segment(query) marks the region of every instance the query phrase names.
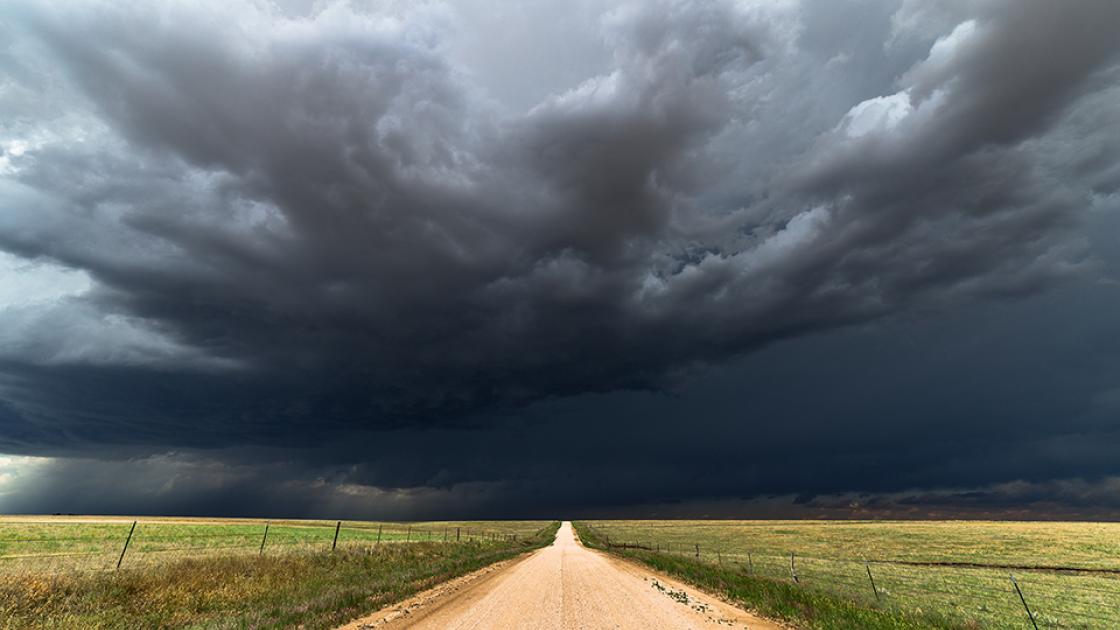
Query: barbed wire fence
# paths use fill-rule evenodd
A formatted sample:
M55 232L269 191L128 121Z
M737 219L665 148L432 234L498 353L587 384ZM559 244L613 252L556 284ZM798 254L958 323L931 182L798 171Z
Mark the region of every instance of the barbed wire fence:
M1010 567L980 562L954 563L886 559L804 556L792 549L752 548L748 542L734 547L715 545L710 541L692 542L616 531L613 537L611 527L584 523L607 549L644 554L669 555L727 568L754 577L776 580L845 597L867 606L935 615L984 628L1016 628L1089 630L1120 628L1120 570L1077 567Z
M412 522L318 522L272 521L223 523L136 519L132 521L100 522L66 521L4 521L0 526L0 574L32 572L37 573L118 571L164 563L174 559L223 555L252 555L263 556L294 552L329 552L358 549L372 553L382 546L422 542L477 545L513 543L537 536L546 526L534 532L497 530L473 525Z

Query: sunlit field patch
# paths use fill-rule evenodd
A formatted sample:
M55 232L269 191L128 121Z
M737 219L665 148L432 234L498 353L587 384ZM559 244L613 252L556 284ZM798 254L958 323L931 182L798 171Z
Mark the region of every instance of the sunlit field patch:
M683 572L689 564L705 565L718 572L782 583L805 592L834 596L863 608L922 619L918 624L939 624L945 627L1030 628L1032 620L1040 628L1120 628L1120 523L917 521L591 521L581 530L594 542L660 565L670 565ZM814 623L792 612L803 623Z
M541 521L387 523L305 521L270 522L268 537L264 536L264 522L248 520L140 519L118 570L116 566L133 520L87 518L0 519L0 537L7 568L0 573L0 628L136 628L159 627L237 628L330 628L433 585L550 542L558 524Z
M170 560L218 555L276 555L291 552L324 551L410 542L492 541L528 537L548 523L541 521L437 522L420 523L353 521L229 519L86 517L14 517L0 517L0 573L28 571L35 572L116 570L118 563L124 568L166 563Z

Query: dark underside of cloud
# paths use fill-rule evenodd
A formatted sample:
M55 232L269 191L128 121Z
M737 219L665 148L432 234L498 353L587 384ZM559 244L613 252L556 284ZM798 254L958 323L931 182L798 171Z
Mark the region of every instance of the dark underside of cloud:
M849 498L871 493L894 506L1036 504L1050 509L1115 509L1120 410L1115 233L1120 163L1120 6L1112 0L948 2L577 2L561 11L543 1L519 5L360 2L303 8L299 3L40 3L19 0L0 7L0 452L59 457L7 481L0 461L0 510L425 514L513 514L720 503L799 495Z

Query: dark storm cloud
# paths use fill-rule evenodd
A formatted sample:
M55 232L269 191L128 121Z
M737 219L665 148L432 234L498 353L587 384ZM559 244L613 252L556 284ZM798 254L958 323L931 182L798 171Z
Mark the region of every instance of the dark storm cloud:
M1116 429L1120 356L1112 315L1120 305L1120 293L1079 288L1034 297L1026 303L986 305L933 321L901 323L782 343L759 351L733 367L669 396L641 392L574 397L503 414L490 414L469 426L416 428L349 434L330 426L304 427L286 439L325 442L300 448L191 450L148 458L143 447L119 447L99 453L110 462L66 459L75 452L59 445L41 452L63 458L29 469L4 499L7 511L90 511L66 505L113 505L119 512L220 513L329 517L343 514L421 518L457 513L490 516L621 515L668 516L994 516L1109 517L1119 433ZM223 471L222 477L192 485L198 469ZM1094 489L1079 500L1068 488ZM135 483L102 484L103 479L137 479ZM377 488L398 488L395 502ZM275 427L296 428L290 417ZM1009 493L1005 486L1033 491Z
M1046 1L805 3L666 2L576 3L567 17L580 52L567 52L545 22L558 19L546 2L519 6L503 45L556 50L555 59L494 46L480 29L487 3L354 3L318 7L253 3L8 3L0 12L0 245L6 266L57 291L0 302L0 367L0 445L5 451L62 455L250 445L284 449L313 445L294 460L346 460L355 484L415 489L491 482L514 498L557 480L558 452L527 447L547 435L586 470L575 487L628 470L603 499L654 501L707 488L716 494L899 489L931 483L994 483L1022 473L932 469L945 450L905 451L907 481L880 487L853 468L830 485L816 466L794 475L677 473L711 466L700 457L663 470L672 417L602 419L612 440L649 430L648 460L556 436L554 421L516 421L518 406L564 397L680 387L686 376L785 339L971 300L1033 293L1068 275L1097 273L1086 217L1110 204L1120 184L1116 127L1120 5L1104 0L1061 5ZM778 410L764 418L715 422L732 436L743 430L774 446L790 438ZM337 446L347 435L398 443L394 450L365 455ZM915 413L873 449L887 449L923 433ZM818 408L788 425L830 436L831 414ZM662 478L663 495L633 493L642 476ZM456 442L490 454L506 451L498 461L455 455ZM993 442L973 432L974 441L954 447L979 451ZM432 457L413 458L416 441L429 439ZM532 479L519 491L502 485L525 474Z

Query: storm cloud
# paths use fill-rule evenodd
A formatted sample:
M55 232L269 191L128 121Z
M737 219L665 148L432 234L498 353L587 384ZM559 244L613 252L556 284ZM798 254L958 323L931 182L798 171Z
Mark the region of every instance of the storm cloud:
M103 461L212 461L245 487L264 484L261 469L383 493L488 488L467 510L529 509L536 500L572 507L729 497L875 491L1106 477L1120 472L1082 457L1103 431L1113 370L1071 369L1045 382L1066 402L1029 421L1038 445L1007 436L1013 412L996 406L1003 379L969 401L945 402L961 364L944 363L912 405L864 380L837 388L831 369L813 367L787 406L758 380L785 355L820 366L841 352L865 351L851 329L893 340L940 333L900 332L898 321L953 321L953 343L977 342L1001 326L983 310L1016 303L1027 328L1070 286L1077 304L1106 291L1115 261L1095 230L1113 227L1120 174L1120 5L1110 0L945 2L658 2L492 3L15 2L0 14L0 451ZM742 443L766 445L751 466L714 465L704 447L674 435L681 422L723 439L719 461L732 462ZM809 459L842 447L802 473L768 473L800 439ZM848 356L843 371L864 374L911 361L897 354L878 363ZM724 402L701 394L710 379L731 379ZM858 452L894 471L887 481L860 468ZM1034 464L984 455L1001 444ZM1111 329L1091 314L1076 320L1105 337ZM1038 455L1063 439L1075 444L1063 455ZM947 429L958 437L921 442ZM1053 359L1073 351L1039 348Z

